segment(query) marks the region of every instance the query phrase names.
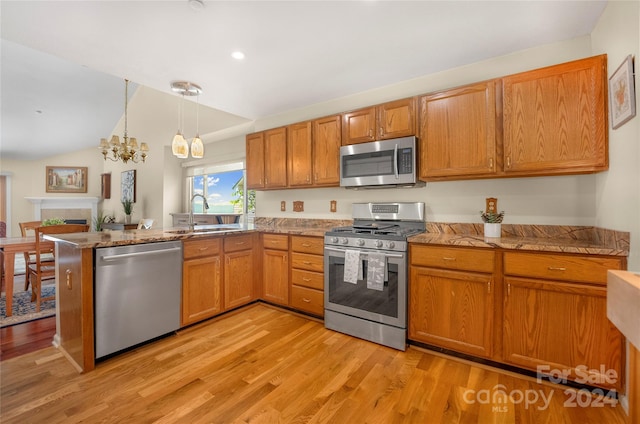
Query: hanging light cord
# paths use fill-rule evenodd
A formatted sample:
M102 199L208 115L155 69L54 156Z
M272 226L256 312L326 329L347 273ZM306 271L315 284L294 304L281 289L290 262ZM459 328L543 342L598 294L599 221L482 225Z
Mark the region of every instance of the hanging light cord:
M127 132L127 118L128 112L127 114L128 102L128 86L129 80L125 78L125 108L124 135L124 139L125 145L126 145L128 141Z

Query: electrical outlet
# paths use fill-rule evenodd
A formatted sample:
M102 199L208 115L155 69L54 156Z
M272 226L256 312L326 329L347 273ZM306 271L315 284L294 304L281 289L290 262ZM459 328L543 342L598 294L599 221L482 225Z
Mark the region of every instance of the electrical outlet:
M330 212L334 212L333 213L337 212L337 201L335 200L331 200L330 203Z
M303 212L304 208L304 202L302 201L294 201L293 204L293 211L296 212Z
M286 201L281 201L280 210L282 211L286 211Z

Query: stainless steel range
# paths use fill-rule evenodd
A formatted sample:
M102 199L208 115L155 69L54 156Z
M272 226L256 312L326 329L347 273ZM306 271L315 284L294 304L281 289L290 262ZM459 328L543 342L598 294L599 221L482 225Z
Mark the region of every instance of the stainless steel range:
M425 231L424 202L412 203L353 203L353 226L335 228L325 234L324 257L325 282L324 287L325 327L334 330L402 350L406 349L407 307L407 237Z

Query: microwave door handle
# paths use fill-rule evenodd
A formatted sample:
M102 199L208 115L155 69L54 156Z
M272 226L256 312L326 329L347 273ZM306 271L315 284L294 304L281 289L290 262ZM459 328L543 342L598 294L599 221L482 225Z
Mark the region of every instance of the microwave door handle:
M395 144L394 153L394 170L395 178L398 179L399 179L398 155L398 144Z

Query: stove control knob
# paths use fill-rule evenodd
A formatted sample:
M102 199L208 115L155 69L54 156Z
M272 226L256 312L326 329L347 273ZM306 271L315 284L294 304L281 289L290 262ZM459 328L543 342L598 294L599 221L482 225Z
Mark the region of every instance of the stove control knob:
M388 247L389 249L393 249L395 247L395 243L393 241L389 241L391 242L388 242Z
M383 246L383 242L380 240L376 240L375 243L375 247L377 248L381 248Z
M357 245L360 246L364 246L365 242L363 239L358 239L357 241Z
M331 240L332 243L338 243L339 240L338 237L332 237Z
M346 245L347 243L348 245L348 239L346 238L342 238L341 241L341 243Z

